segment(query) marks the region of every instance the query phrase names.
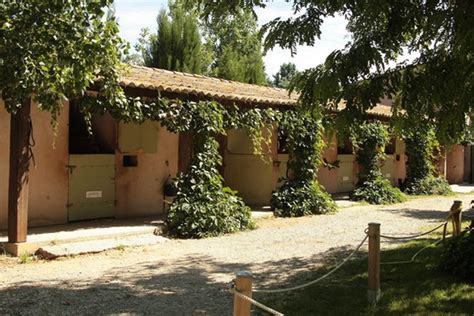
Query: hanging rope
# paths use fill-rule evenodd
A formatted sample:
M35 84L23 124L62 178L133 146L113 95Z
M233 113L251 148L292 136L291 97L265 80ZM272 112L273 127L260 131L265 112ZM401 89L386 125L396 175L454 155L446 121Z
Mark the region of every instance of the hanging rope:
M396 240L405 240L414 239L418 237L424 236L429 234L446 225L447 223L447 221L444 222L438 226L430 230L429 231L414 235L406 236L398 236L382 235L381 233L380 237L387 239Z
M229 289L230 293L231 293L247 301L265 311L273 315L278 316L284 316L284 314L277 311L259 302L254 299L249 297L238 291L234 288L230 288L232 289Z
M319 282L325 279L342 267L351 257L353 257L356 252L359 251L362 246L366 241L368 239L368 235L367 234L364 238L354 250L343 260L331 270L329 272L322 276L312 281L296 286L288 288L270 290L272 289L254 289L253 292L260 293L280 293L285 292L292 291L304 288Z

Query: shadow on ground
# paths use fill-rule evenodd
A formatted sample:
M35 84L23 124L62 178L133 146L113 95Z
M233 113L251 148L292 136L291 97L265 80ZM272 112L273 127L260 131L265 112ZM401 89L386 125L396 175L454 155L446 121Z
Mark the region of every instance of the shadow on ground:
M279 261L269 261L251 265L222 263L210 257L199 255L193 255L181 260L143 263L110 270L99 278L94 280L86 280L79 278L74 281L61 281L41 282L41 284L13 284L9 288L0 290L0 314L17 314L26 315L49 314L108 314L124 313L170 315L230 315L232 311L233 297L227 290L235 273L242 270L250 270L255 272L255 287L283 287L305 282L313 276L311 272L326 264L332 264L349 253L353 248L340 247L310 258L295 258Z
M207 256L195 254L179 260L148 262L111 269L98 278L89 280L79 277L73 281L56 281L27 284L17 283L0 291L0 314L36 315L41 314L116 314L120 313L168 315L231 315L233 298L227 291L229 283L238 270L254 270L255 288L284 288L301 284L320 277L353 250L352 246L336 248L310 258L293 258L286 260L261 262L252 264L224 263ZM369 307L366 301L367 281L367 261L365 252L360 252L340 270L324 281L301 290L282 294L255 293L255 298L288 315L396 314L415 313L470 313L474 304L474 287L464 284L454 277L440 275L433 267L438 257L437 253L430 250L420 257L421 264L382 266L382 289L384 296L377 308ZM406 244L404 248L382 252L382 261L403 260L409 259L415 252L426 245L429 241L419 241Z
M381 280L382 298L376 306L368 305L367 300L367 262L365 258L350 261L326 281L311 286L300 291L278 294L256 294L255 298L288 315L388 315L423 314L427 315L438 314L472 314L474 310L474 285L466 283L462 280L439 271L438 265L441 247L428 249L418 257L415 263L405 264L381 265ZM432 243L431 238L407 243L401 248L383 251L381 255L381 262L409 260L417 251ZM311 273L305 273L307 279L314 279L328 271L329 267L325 267Z

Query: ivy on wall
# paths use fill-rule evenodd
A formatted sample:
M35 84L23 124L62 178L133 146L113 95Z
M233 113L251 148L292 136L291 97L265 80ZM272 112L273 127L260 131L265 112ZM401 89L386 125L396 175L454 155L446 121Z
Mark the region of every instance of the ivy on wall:
M389 140L389 133L387 127L382 123L378 121L371 122L365 121L360 124L354 124L351 129L351 139L356 157L356 159L360 166L360 171L358 175L358 182L352 196L353 200L362 200L372 204L389 204L404 201L405 197L399 189L392 186L389 180L385 179L381 171L381 164L385 158L384 149Z
M434 126L427 121L422 124L406 124L404 131L404 138L406 145L406 152L408 157L407 170L407 181L405 185L404 191L409 194L418 195L430 195L434 194L441 195L448 195L453 193L446 180L436 174L436 169L434 165L436 159L435 152L440 152L440 146L437 140Z
M283 113L280 123L280 130L284 133L287 138L287 148L289 156L287 177L281 180L284 182L272 196L271 201L271 205L275 216L284 217L292 217L332 212L336 210L336 205L329 195L321 186L317 180L317 171L322 162L321 155L324 144L323 142L321 118L316 111L294 110Z
M240 109L236 106L225 107L218 102L210 101L197 102L174 100L159 97L153 100L145 100L141 98L128 98L128 105L120 110L110 112L116 119L127 122L133 121L138 123L148 120L158 121L170 131L176 133L189 131L194 133L191 164L186 172L178 176L177 183L177 194L175 200L171 206L166 219L166 225L170 234L182 238L201 238L253 228L254 224L251 218L251 210L233 190L223 185L223 179L218 170L222 163L222 158L219 153L219 145L216 139L217 135L226 135L226 130L245 128L249 134L257 153L262 153L264 144L270 150L271 133L265 132L265 128L275 123L281 116L279 111L271 109ZM106 109L101 97L86 97L81 100L81 109L86 113L103 113Z
M404 101L403 96L400 96L395 99L392 121L396 132L405 142L406 146L406 154L408 158L407 165L407 178L403 186L404 192L414 195L430 195L434 194L441 195L447 195L452 194L452 190L446 180L440 176L435 166L435 162L439 157L441 150L440 138L446 144L450 137L446 134L447 138L441 137L440 132L440 125L428 117L418 108L410 108L410 111L399 111L400 103Z

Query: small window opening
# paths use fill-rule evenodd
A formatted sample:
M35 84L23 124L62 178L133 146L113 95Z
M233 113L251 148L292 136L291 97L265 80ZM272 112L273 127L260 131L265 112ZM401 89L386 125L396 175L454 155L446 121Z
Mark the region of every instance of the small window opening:
M345 138L343 142L339 142L338 140L337 153L340 155L349 155L353 154L353 147L351 141L350 142L349 138Z
M71 102L69 116L69 154L81 155L84 154L114 154L116 145L116 123L109 113L101 115L96 114L92 116L91 123L92 133L89 132L84 115L78 106Z
M391 155L395 154L396 148L396 140L395 138L391 138L389 143L385 146L385 154L390 155Z
M138 165L138 157L135 155L124 155L123 158L123 167L137 167Z

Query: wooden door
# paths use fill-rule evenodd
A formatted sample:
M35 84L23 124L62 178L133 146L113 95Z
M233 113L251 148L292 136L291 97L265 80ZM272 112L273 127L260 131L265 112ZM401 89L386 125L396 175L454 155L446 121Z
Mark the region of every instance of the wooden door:
M115 217L115 155L70 155L69 160L69 188L68 217L69 221L93 219L111 217Z

